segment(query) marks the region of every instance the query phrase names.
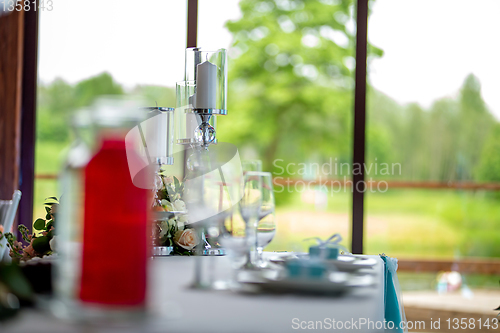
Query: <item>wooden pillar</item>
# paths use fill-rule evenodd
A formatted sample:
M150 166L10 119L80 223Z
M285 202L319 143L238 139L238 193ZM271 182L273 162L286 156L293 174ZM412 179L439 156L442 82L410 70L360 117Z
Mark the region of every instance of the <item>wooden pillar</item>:
M364 187L365 177L364 173L365 153L366 108L366 84L367 50L368 0L358 0L356 19L357 24L356 41L356 61L355 84L353 144L353 170L357 165L361 167L361 173L353 175L352 231L352 254L363 254L364 218Z
M24 12L19 12L15 11L6 15L0 16L0 200L12 199L13 191L19 187L21 130L20 128L21 120L22 80L24 21Z
M187 48L197 47L197 29L198 7L198 0L188 0L187 15Z
M35 136L36 114L37 76L38 42L38 19L39 11L30 10L24 13L23 50L23 63L21 109L21 124L20 173L19 185L22 195L18 210L18 224L23 224L30 230L32 229L33 217L34 185L35 149L36 134ZM36 7L36 2L32 0L32 8ZM18 234L18 239L21 239L20 234Z

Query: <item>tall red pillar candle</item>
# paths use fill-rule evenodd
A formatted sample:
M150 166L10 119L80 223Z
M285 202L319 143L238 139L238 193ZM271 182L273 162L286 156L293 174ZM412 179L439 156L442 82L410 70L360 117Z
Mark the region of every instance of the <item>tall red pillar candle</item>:
M82 266L80 289L80 299L85 302L116 306L140 306L145 304L147 273L148 246L146 238L147 232L147 190L136 187L132 182L128 166L125 141L118 139L104 139L101 148L88 164L85 170L85 189Z

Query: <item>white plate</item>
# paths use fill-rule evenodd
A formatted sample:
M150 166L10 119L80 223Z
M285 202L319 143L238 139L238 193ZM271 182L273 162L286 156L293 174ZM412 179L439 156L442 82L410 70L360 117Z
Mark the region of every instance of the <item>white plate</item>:
M342 272L354 272L361 269L370 269L376 265L377 261L372 258L367 258L349 255L340 255L337 260L324 260L322 261L328 269L341 271ZM269 261L279 264L283 264L288 260L301 259L306 260L310 257L306 254L293 254L291 253L287 255L283 255L279 257L270 258Z
M372 258L366 258L354 256L346 255L340 255L337 260L324 260L324 262L329 269L336 269L340 271L347 272L354 272L360 269L370 269L376 265L377 261Z
M245 284L256 286L263 292L278 293L296 293L322 295L340 295L354 288L369 287L374 285L374 277L370 275L362 275L343 272L331 272L327 279L316 279L290 278L279 276L265 277L260 281L246 281Z

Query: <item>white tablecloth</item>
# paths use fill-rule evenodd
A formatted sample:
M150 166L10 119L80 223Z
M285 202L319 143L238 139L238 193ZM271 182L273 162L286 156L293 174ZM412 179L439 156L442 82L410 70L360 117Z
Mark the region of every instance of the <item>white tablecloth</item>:
M297 295L239 294L226 291L211 291L188 289L187 285L193 280L194 257L162 257L151 260L150 304L162 315L154 316L147 324L126 325L119 327L79 326L58 320L43 311L25 310L15 319L0 327L2 333L55 332L174 332L178 333L191 332L221 333L294 332L309 328L313 325L316 330L343 332L383 332L383 329L377 329L384 320L383 262L378 256L374 256L377 260L376 270L378 283L375 287L359 289L340 297L325 297ZM228 258L224 257L209 258L205 257L201 260L216 260L218 266Z

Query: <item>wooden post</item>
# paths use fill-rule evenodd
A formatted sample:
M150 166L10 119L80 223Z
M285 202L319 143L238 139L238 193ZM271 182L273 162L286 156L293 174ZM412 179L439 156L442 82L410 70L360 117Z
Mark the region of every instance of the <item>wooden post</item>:
M197 28L198 6L198 0L188 0L188 5L187 12L188 10L187 25L187 48L197 47Z
M355 85L353 145L353 170L356 165L361 166L361 174L353 174L353 192L352 215L352 253L357 254L363 254L364 216L364 184L365 142L366 114L366 77L367 55L367 35L368 13L368 0L358 0L356 20L357 24L356 41L356 64Z
M12 198L14 190L18 189L20 164L21 124L22 73L23 55L24 19L24 12L19 12L15 11L6 15L0 16L0 199L7 200Z
M21 172L19 185L22 195L18 210L19 214L18 224L22 224L32 230L33 216L34 186L34 163L36 134L35 136L36 115L37 75L38 28L38 11L31 10L24 13L24 44L22 85L21 114L21 129L20 172ZM36 7L36 2L33 0L31 8ZM19 234L17 239L22 239Z

